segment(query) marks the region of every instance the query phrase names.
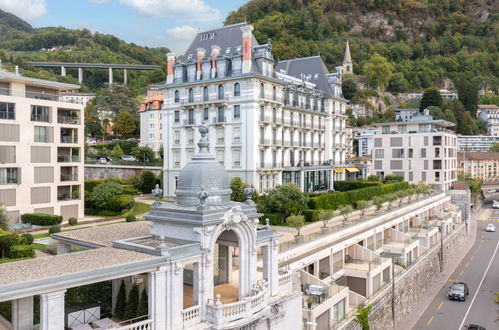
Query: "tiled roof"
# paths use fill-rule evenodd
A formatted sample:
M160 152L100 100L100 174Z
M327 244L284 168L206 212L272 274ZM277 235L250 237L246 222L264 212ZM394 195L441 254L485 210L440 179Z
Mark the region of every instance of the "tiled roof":
M499 152L458 152L458 159L459 161L463 160L463 156L466 160L499 160Z

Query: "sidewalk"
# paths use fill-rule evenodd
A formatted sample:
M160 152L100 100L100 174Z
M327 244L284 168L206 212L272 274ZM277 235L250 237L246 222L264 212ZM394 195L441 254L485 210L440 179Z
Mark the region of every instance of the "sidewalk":
M473 213L470 223L470 227L468 237L468 239L463 247L462 246L461 254L455 257L451 262L444 265L444 270L433 282L430 287L426 287L426 294L413 307L412 311L404 317L404 321L396 325L396 329L413 329L414 326L440 291L441 288L448 282L449 278L462 261L474 244L476 239L477 223L476 219L488 214L492 211L489 209L480 209L478 211Z

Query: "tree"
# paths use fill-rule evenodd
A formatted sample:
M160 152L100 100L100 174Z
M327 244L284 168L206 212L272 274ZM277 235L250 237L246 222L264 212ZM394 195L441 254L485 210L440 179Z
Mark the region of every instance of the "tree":
M323 228L326 228L328 223L334 216L334 212L329 210L320 210L318 214L318 218L323 224Z
M162 160L164 160L164 147L161 145L158 150L158 157Z
M342 92L345 99L352 100L356 96L358 89L357 90L357 85L355 80L355 76L351 74L347 74L343 76L342 88Z
M124 154L122 149L119 144L116 144L113 149L111 155L114 159L121 159L121 156L122 158Z
M132 319L138 316L139 300L139 288L137 285L133 285L133 286L128 295L128 297L126 307L124 313L124 319L127 320Z
M489 150L489 151L494 152L499 152L499 143L495 143L493 144L492 144Z
M425 109L430 106L434 106L441 107L443 104L443 99L440 92L437 88L433 87L426 89L424 92L421 100L419 109L421 111Z
M230 189L232 190L230 199L233 201L242 202L246 201L246 197L244 193L244 189L248 186L240 177L233 177L231 180L230 185Z
M388 62L386 58L382 56L375 52L370 58L364 65L363 70L368 78L368 82L371 87L376 88L383 90L388 86L388 82L390 81L394 68L392 64Z
M116 197L123 194L123 187L117 182L113 180L109 179L97 185L90 194L88 199L90 203L99 209L103 209L104 210L112 208L112 204Z
M393 93L402 93L407 91L408 89L408 82L404 76L403 73L397 72L392 75L392 76L389 82L389 87L388 85L389 90Z
M85 136L99 137L103 135L104 131L104 130L99 119L98 113L97 112L95 108L91 106L90 102L86 107L84 112L84 116L85 120L84 119L85 127Z
M291 215L286 218L286 223L287 223L292 227L297 230L297 236L300 236L300 233L302 228L305 224L305 220L304 216L298 215Z
M143 193L150 194L155 187L156 183L156 176L151 171L147 170L143 170L140 175L140 184L137 188Z
M125 286L124 281L121 281L121 283L116 300L115 308L114 310L114 314L117 318L122 319L124 318L124 315L126 307L127 302L126 295L126 290Z
M286 218L292 214L299 214L308 209L308 196L304 193L295 185L291 183L289 183L270 190L266 195L262 195L258 198L257 207L260 213L273 213L280 214L283 222Z
M373 202L364 200L361 200L357 201L357 209L361 211L361 215L365 215L365 213L369 208L372 204L372 203Z
M464 108L474 116L476 115L476 111L478 106L478 88L475 82L469 79L469 77L461 76L457 81L455 85L457 89L458 95L458 100L463 104Z
M340 205L338 208L339 211L342 216L343 216L344 222L345 223L347 222L350 214L351 213L354 211L353 207L350 205Z
M0 202L0 230L8 231L9 229L9 218L6 211L5 207Z
M133 93L126 86L119 84L109 84L106 88L99 91L93 100L93 105L97 111L103 111L112 112L111 119L118 117L119 112L123 110L127 110L131 113L136 114L138 109L138 104L135 99ZM138 119L138 114L136 116Z
M136 120L128 110L121 110L116 120L113 125L113 131L121 135L122 136L130 136L137 129L137 125Z
M368 304L361 307L359 307L355 316L354 321L360 324L362 330L368 330L370 329L369 322L369 314L372 307L372 305Z
M137 147L133 149L131 153L138 161L143 162L151 162L155 160L155 154L153 150L149 147L145 146L143 147Z
M142 316L147 315L149 314L148 307L148 299L147 290L145 287L142 291L139 302L138 312L137 313L139 317Z

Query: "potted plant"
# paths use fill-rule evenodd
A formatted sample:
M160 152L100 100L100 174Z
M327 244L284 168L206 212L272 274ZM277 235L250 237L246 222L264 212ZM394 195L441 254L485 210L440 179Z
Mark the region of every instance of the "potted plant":
M341 205L338 209L340 213L343 217L343 224L345 224L349 221L348 220L350 213L352 213L354 209L353 208L351 205Z
M380 196L377 196L373 198L373 203L376 207L376 211L378 214L381 210L386 199Z
M301 228L305 225L305 221L304 216L300 215L291 215L286 218L286 222L289 223L287 224L297 230L297 235L295 235L295 242L298 243L303 243L304 239L304 237L300 235Z
M334 212L329 210L320 210L318 214L318 217L321 222L322 220L323 226L321 229L322 234L323 233L327 233L329 232L329 228L327 228L327 225L330 220L334 217Z
M308 309L311 309L314 302L314 298L310 297L307 297L306 300L307 305Z
M373 202L364 200L361 200L357 201L357 208L361 213L360 219L363 220L365 219L365 214L372 204L372 203Z

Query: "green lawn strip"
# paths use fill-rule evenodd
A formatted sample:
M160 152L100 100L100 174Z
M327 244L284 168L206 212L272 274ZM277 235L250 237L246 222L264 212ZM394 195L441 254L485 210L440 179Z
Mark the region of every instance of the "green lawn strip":
M82 227L66 229L62 230L62 232L74 231L75 230L85 229L93 227L94 226L86 226ZM50 235L47 231L47 233L38 234L34 235L34 239L38 239L43 238L50 237Z
M34 249L44 252L46 252L46 250L47 246L43 244L35 243L32 244L32 245Z
M119 221L115 222L113 222L107 223L99 224L96 226L105 226L115 224L121 223L125 223L127 221Z
M132 214L134 214L136 216L140 214L146 213L149 212L151 205L144 203L138 202L137 201L132 209Z
M170 200L166 200L162 198L161 197L160 201L170 203L174 203L174 201ZM157 200L153 197L148 197L146 198L141 198L141 200Z

